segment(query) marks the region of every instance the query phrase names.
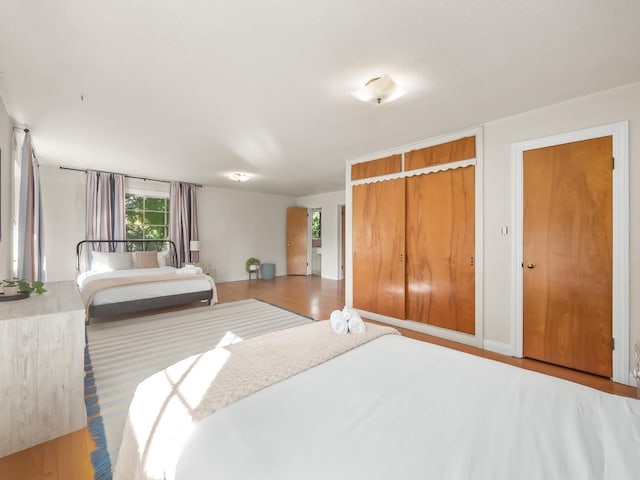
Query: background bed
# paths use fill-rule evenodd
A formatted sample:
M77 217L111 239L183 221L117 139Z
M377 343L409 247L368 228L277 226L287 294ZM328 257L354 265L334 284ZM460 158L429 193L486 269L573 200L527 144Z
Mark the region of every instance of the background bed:
M215 298L214 288L173 294L165 292L161 295L145 298L128 299L124 301L115 301L107 303L90 304L87 310L87 320L96 317L110 317L138 313L155 309L186 305L202 302L209 305ZM167 252L167 264L177 268L177 251L174 242L167 240L83 240L76 245L76 263L77 276L79 276L90 268L92 260L91 256L93 251L112 252L133 252L146 251Z

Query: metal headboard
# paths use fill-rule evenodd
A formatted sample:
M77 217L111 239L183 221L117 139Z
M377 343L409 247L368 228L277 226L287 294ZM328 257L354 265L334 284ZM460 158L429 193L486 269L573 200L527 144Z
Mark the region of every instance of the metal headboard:
M172 265L177 267L177 249L174 242L166 239L162 240L146 239L142 240L83 240L77 243L76 248L76 269L79 274L81 270L81 260L83 257L83 250L86 246L89 251L115 252L120 251L128 252L143 251L159 251L168 250Z

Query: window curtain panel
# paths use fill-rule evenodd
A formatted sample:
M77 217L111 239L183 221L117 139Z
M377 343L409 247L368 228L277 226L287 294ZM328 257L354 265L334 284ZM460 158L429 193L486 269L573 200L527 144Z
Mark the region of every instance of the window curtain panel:
M86 240L125 240L125 175L88 170L86 177ZM125 251L125 244L121 243L107 244L103 243L97 243L93 245L93 250L102 251Z
M189 184L177 182L172 182L170 190L170 239L176 244L178 267L190 262L197 263L199 260L199 252L190 252L190 242L199 240L198 231L197 213L196 186Z
M20 176L19 207L18 214L18 251L17 274L20 278L31 281L46 281L46 266L41 192L39 172L39 167L35 153L30 132L26 132L22 149L22 154Z

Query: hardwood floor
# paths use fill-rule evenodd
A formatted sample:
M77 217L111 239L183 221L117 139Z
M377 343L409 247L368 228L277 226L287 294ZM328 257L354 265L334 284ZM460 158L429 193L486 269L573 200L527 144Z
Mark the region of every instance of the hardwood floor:
M272 280L257 280L223 283L217 284L220 303L225 303L243 299L254 298L268 302L315 319L327 319L333 310L342 308L344 304L344 282L328 280L310 276L292 276L290 277L277 277ZM0 459L0 480L88 480L93 478L93 471L90 461L90 452L94 449L88 430L84 429ZM442 345L476 355L573 381L607 392L632 397L636 397L636 388L615 383L607 379L529 359L518 359L475 348L404 329L399 329L403 335L420 340Z
M94 448L94 442L86 428L5 457L0 460L0 480L89 480L93 478L93 469L90 459L90 453Z
M277 305L302 315L318 319L328 319L332 311L336 309L342 309L344 305L344 282L324 279L316 276L280 276L270 280L258 280L231 282L218 284L218 294L220 302L230 302L250 298L254 298Z

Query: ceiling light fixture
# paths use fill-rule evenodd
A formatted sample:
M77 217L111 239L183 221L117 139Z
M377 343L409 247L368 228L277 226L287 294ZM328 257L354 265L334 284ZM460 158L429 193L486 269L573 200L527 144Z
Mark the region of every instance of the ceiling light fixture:
M251 179L251 176L246 173L239 172L235 172L229 176L230 179L239 182L243 182L247 181Z
M400 87L386 74L380 77L376 77L366 82L365 86L358 90L350 93L351 95L364 102L381 104L390 102L398 98L407 93L406 91Z

